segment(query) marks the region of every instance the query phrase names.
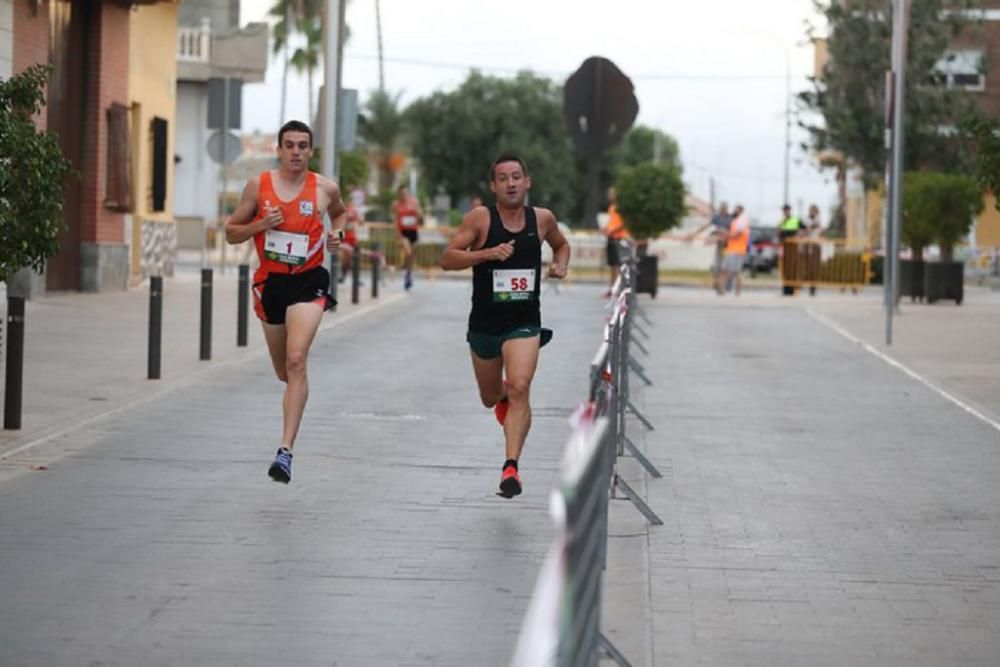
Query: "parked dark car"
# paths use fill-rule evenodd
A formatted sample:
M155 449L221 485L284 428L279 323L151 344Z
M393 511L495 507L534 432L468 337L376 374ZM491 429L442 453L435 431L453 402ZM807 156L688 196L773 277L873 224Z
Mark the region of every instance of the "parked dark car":
M780 245L777 230L772 227L751 226L749 247L744 264L745 268L749 269L752 277L759 271L768 273L777 268Z

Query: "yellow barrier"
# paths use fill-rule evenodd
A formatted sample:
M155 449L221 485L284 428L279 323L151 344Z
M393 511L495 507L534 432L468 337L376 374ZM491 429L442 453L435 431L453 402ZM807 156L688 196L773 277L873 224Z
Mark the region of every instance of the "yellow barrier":
M779 263L779 272L783 285L793 287L848 287L857 288L869 283L873 276L871 266L872 255L868 249L854 246L849 247L845 239L805 238L793 238L784 240Z

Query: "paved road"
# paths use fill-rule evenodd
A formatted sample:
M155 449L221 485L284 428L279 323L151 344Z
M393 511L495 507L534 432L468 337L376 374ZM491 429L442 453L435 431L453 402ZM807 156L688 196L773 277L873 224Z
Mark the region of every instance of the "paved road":
M73 430L43 446L52 449L47 470L17 475L0 484L0 640L4 665L501 665L508 664L536 574L553 535L546 503L555 467L568 433L566 416L584 396L588 363L602 327L602 302L593 291L573 290L547 298L546 321L556 329L556 341L545 350L535 394L535 422L522 467L527 492L514 502L494 496L503 457L501 434L491 414L478 403L463 333L470 288L463 282L442 282L321 334L312 354L311 399L298 443L293 483L287 487L270 482L264 474L278 438L281 387L259 353L202 371L175 390ZM30 449L6 462L12 467L33 456Z
M538 569L553 536L546 499L567 434L565 418L582 397L603 314L598 285L579 285L546 298L545 316L558 338L544 353L535 393L536 417L523 468L527 493L512 503L493 496L503 452L493 415L478 405L462 335L469 293L464 282L440 281L404 296L333 315L314 349L311 399L289 488L269 483L264 474L278 434L280 386L271 376L256 333L245 352L217 344L221 361L198 365L192 315L169 350L177 378L151 388L142 378L144 341L132 334L115 340L104 364L98 330L79 317L80 304L141 334L134 295L59 295L28 308L34 322L72 321L63 333L47 325L31 340L36 370L26 423L46 426L0 443L0 665L256 665L507 665ZM763 291L723 300L704 291L666 289L645 307L654 324L645 365L657 384L634 395L658 430L644 434L633 420L629 429L665 474L648 481L629 460L620 468L666 522L650 529L624 501L613 502L604 630L635 665L994 665L1000 663L1000 442L995 386L1000 355L988 333L1000 318L1000 295L974 290L962 307L906 308L896 348L881 349L877 293L784 300ZM926 383L888 364L872 351L893 354ZM935 386L977 411L979 419L943 396ZM955 354L939 353L942 340L954 343ZM47 400L65 415L46 414Z

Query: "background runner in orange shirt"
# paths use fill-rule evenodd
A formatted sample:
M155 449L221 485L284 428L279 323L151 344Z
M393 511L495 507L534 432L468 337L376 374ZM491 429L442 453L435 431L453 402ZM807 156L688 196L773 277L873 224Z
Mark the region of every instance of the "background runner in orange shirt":
M397 232L397 238L404 252L404 288L408 290L413 286L412 272L414 257L414 247L418 241L418 230L423 224L423 213L416 198L410 194L407 186L403 185L398 188L397 200L395 204L395 216Z

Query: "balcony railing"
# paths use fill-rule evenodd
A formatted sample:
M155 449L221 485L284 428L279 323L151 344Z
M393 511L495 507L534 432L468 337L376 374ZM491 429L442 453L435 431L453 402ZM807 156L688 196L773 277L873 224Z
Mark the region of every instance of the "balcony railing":
M208 18L203 18L200 27L178 27L178 43L177 58L179 62L196 62L205 63L210 62L211 50L211 35L210 24Z

